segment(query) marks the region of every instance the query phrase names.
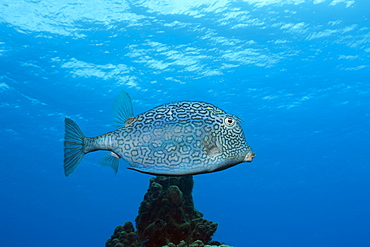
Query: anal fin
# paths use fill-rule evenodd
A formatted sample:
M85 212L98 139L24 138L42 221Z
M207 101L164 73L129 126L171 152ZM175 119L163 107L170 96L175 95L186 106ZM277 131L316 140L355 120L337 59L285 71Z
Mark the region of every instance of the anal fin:
M112 167L115 171L116 174L118 172L119 162L120 156L113 152L111 152L101 157L99 161L99 164L103 166L108 166Z

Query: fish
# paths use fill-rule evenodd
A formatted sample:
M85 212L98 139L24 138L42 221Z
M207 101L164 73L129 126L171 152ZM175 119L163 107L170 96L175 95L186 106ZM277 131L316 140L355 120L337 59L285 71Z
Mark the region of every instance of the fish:
M138 243L141 244L142 244L149 241L149 239L145 239L143 240L142 240ZM144 247L144 246L143 245L143 247Z
M201 174L219 171L232 167L243 162L251 162L256 155L246 141L240 118L225 112L212 104L200 101L178 101L161 105L138 115L134 116L131 98L127 92L121 91L114 102L113 111L113 119L119 129L94 137L86 137L76 123L69 118L65 118L64 155L64 172L67 177L74 172L86 154L95 151L102 150L110 151L99 159L100 165L112 167L117 174L120 158L129 164L129 169L152 175L177 176Z

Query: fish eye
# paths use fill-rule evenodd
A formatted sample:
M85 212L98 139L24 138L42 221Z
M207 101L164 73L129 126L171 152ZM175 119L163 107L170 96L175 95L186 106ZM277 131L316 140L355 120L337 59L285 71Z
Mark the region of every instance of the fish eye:
M236 124L234 123L236 122L233 118L227 117L226 119L225 117L224 124L225 122L226 126L231 127Z

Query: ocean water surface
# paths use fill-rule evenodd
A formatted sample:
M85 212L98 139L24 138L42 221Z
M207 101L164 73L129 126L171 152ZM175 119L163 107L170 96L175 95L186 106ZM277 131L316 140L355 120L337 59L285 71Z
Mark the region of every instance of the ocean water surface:
M62 247L69 246L103 246L117 226L134 219L152 176L125 169L128 165L122 160L117 176L110 168L97 165L103 151L87 155L74 173L68 178L64 176L63 165L64 117L70 117L76 121L87 136L95 136L114 130L111 111L114 100L121 90L127 91L133 100L134 112L138 114L164 103L181 100L198 100L211 103L242 119L247 140L257 156L252 163L244 163L220 172L194 176L195 184L193 193L196 208L204 214L204 218L219 223L214 239L236 247L253 246L370 246L370 19L370 0L178 0L102 1L66 0L0 0L0 175L0 246Z

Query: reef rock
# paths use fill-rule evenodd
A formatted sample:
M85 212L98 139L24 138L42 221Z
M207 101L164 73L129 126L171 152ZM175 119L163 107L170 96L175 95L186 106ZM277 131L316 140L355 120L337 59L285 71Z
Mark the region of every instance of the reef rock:
M162 246L165 247L233 247L228 245L222 244L216 241L214 241L210 243L212 245L205 245L202 241L198 240L189 245L184 242L186 241L181 241L178 245L172 244L174 243L169 243L168 245Z
M124 247L128 246L132 247L141 246L153 247L172 246L206 246L210 241L212 236L217 228L217 223L206 220L201 217L204 215L194 208L193 197L192 199L193 180L192 176L181 176L177 177L161 176L150 178L150 184L139 209L139 213L135 220L137 231L135 231L131 222L126 222L124 226L118 226L115 230L111 238L106 243L106 247ZM219 246L218 242L212 240L213 244Z

